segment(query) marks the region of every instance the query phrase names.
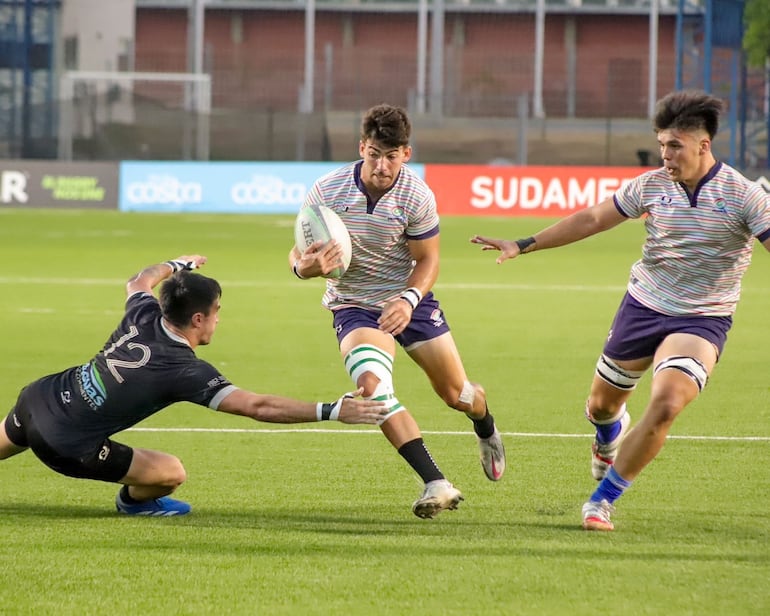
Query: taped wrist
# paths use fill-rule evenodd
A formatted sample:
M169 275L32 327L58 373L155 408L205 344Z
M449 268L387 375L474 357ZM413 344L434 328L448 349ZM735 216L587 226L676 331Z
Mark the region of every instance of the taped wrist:
M316 406L316 415L317 421L336 420L340 410L337 410L337 414L333 418L332 414L334 409L335 403L323 403L319 402Z
M181 270L191 270L195 269L195 262L191 261L173 260L169 260L164 263L172 268L172 273L175 273Z
M343 401L347 398L353 398L354 396L352 392L346 393L334 402L328 403L317 403L316 408L316 415L317 421L338 420Z
M418 288L414 287L410 287L401 293L400 298L409 303L414 311L423 297L422 292Z

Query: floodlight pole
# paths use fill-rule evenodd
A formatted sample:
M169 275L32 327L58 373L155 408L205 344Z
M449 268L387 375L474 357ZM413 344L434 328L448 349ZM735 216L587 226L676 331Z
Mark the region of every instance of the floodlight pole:
M188 9L188 54L187 63L189 72L194 74L201 75L205 72L203 64L204 54L205 0L191 0ZM209 159L208 110L205 119L201 106L206 94L201 91L203 84L198 81L185 85L185 105L186 111L195 110L197 119L195 131L195 160L205 160ZM185 119L185 125L183 149L185 158L189 160L189 120Z
M436 118L442 117L444 112L443 106L444 98L444 38L445 0L434 0L433 6L432 23L430 88L430 114Z
M418 114L424 114L426 110L427 56L427 42L428 38L427 34L428 18L428 0L418 0L417 31L417 73L416 96L416 110Z
M190 5L188 9L188 72L199 74L203 72L204 40L205 0L190 0Z
M657 75L658 53L659 4L659 0L649 0L651 5L649 23L649 58L648 62L649 66L648 75L649 80L648 85L648 118L653 118L657 99Z
M60 77L59 94L61 102L60 109L58 139L58 160L71 161L73 157L73 130L74 113L73 109L74 101L74 90L73 81L66 72Z
M314 104L314 79L315 17L316 11L315 0L306 0L305 17L304 81L300 103L300 112L308 114L313 112Z
M537 0L535 20L535 43L533 113L535 117L541 119L545 117L543 101L543 81L544 59L544 40L545 18L545 0Z

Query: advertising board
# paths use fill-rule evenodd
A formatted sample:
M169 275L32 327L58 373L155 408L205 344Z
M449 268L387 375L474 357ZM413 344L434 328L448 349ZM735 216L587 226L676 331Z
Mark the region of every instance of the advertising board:
M499 216L563 216L596 204L609 197L622 185L648 169L643 167L589 167L509 166L435 165L426 165L425 178L436 195L439 213L444 215Z
M338 163L301 163L287 162L265 163L243 162L154 162L126 161L121 164L120 209L126 211L198 212L245 213L297 213L313 181L341 165Z
M117 205L119 163L99 162L64 162L44 160L0 160L0 207L39 208L96 208L115 209Z

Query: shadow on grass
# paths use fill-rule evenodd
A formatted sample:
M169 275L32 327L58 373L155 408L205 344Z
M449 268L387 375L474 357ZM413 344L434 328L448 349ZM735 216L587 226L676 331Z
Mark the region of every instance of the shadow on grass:
M413 534L415 528L445 532L449 528L467 529L480 526L478 521L460 519L461 512L445 512L435 520L421 520L400 511L396 514L400 519L383 519L383 512L362 511L360 515L354 514L337 514L326 512L314 512L310 509L299 511L288 508L245 508L238 512L227 509L217 510L205 507L194 508L191 514L184 516L158 517L142 516L130 516L119 514L109 503L99 507L71 504L7 503L0 505L0 523L4 519L12 519L19 524L37 524L42 520L114 519L143 524L153 519L165 524L171 519L189 526L203 529L284 530L311 530L317 533L342 534ZM516 527L520 524L492 523L496 527ZM555 525L539 524L543 528L554 529ZM482 525L489 528L489 522Z
M694 511L684 520L673 520L662 536L646 518L633 521L634 528L620 529L612 533L585 533L578 524L539 518L536 510L526 512L514 521L473 517L462 517L464 512L444 512L436 520L419 520L401 509L371 511L360 507L360 513L332 511L328 504L325 511L299 510L287 507L247 508L237 511L200 506L187 516L151 519L119 514L109 506L99 507L70 504L15 504L0 504L0 526L12 520L15 527L54 529L60 521L64 532L72 532L72 521L99 522L95 525L83 525L81 539L87 542L87 533L102 531L114 522L121 533L115 540L118 547L130 542L133 549L168 552L187 551L238 554L320 554L339 555L340 551L363 549L381 555L396 556L403 551L406 543L428 556L514 555L559 558L584 554L587 559L608 558L633 562L668 561L770 564L770 552L745 548L765 535L749 514L740 521L733 518L729 533L712 514L699 515ZM713 534L722 536L714 550Z
M0 522L5 518L12 518L17 525L36 524L42 519L60 520L95 519L105 519L117 516L114 506L99 507L64 504L53 505L49 504L0 504Z

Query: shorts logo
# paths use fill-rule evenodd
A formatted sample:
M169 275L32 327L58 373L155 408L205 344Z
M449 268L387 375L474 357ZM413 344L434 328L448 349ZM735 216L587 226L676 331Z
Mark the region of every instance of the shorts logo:
M71 395L70 391L66 390L60 393L60 396L63 403L68 404L71 402Z
M444 320L440 309L436 308L431 312L430 319L433 323L434 327L440 327L444 324Z
M16 428L21 428L21 424L17 417L15 413L13 415L13 422Z
M110 452L110 449L108 445L103 445L98 455L98 459L101 461L105 461L108 457Z

